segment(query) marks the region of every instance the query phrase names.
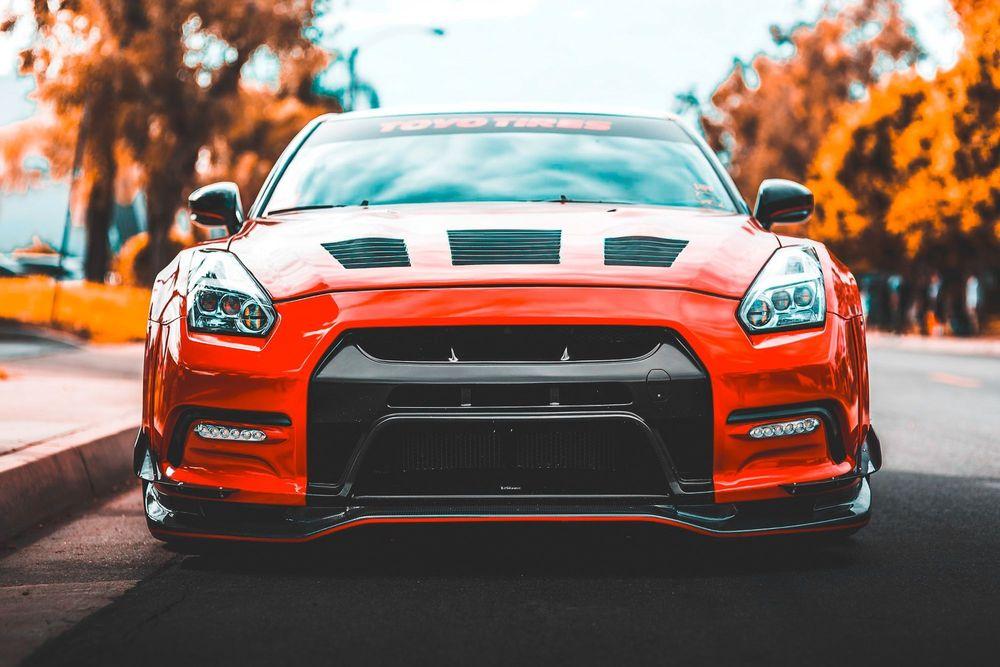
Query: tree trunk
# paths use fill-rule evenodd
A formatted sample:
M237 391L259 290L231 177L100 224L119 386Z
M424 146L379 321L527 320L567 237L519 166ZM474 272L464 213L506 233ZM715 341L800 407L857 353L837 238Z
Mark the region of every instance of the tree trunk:
M176 252L175 244L169 242L170 234L179 210L186 205L187 189L194 173L199 149L204 142L203 138L191 132L187 142L175 147L169 160L164 163L160 169L150 170L146 190L148 222L148 274L150 285L157 274L173 259Z
M173 253L169 239L177 212L181 204L183 186L172 179L160 180L152 179L146 189L148 237L148 251L146 255L149 266L141 275L148 276L150 285L155 277L173 258Z
M110 260L110 251L108 233L113 214L115 184L117 168L112 143L98 136L90 161L91 187L89 191L85 216L86 238L84 261L84 276L87 281L96 282L103 282L108 271Z

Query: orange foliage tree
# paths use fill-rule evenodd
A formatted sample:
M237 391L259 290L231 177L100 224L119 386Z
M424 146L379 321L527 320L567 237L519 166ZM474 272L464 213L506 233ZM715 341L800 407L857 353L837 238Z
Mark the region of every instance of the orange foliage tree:
M837 12L826 12L814 25L798 25L786 33L772 26L772 37L779 48L790 51L786 58L759 54L748 65L739 60L711 96L711 107L701 118L709 143L728 161L731 172L744 196L752 196L763 179L777 177L804 181L815 152L842 105L848 103L886 73L913 63L921 53L906 22L901 16L896 0L862 0Z
M36 22L36 37L22 55L22 71L35 77L41 113L31 129L6 137L22 147L38 147L53 162L53 175L64 174L71 160L66 155L67 126L81 131L87 235L86 278L101 281L108 266L107 234L116 183L123 172L135 166L141 175L138 185L146 195L149 236L148 260L153 273L169 261L169 235L185 192L199 183L206 173L244 180L252 188L296 129L320 112L339 108L334 101L315 99L308 83L326 65L326 57L308 36L314 16L313 0L249 0L243 3L214 0L35 0L31 14L2 21L2 28L12 30L18 18ZM246 69L252 59L271 56L281 63L281 81L275 90L247 80ZM18 148L6 144L1 154L9 171L16 175ZM226 148L235 134L236 143L254 143L252 148L236 151Z
M958 64L928 81L911 72L894 76L886 84L872 91L869 98L843 111L819 149L809 183L818 198L818 215L809 234L831 242L852 259L877 267L911 272L913 268L942 271L955 281L965 274L994 270L1000 265L1000 38L1000 4L989 0L952 0L965 40Z

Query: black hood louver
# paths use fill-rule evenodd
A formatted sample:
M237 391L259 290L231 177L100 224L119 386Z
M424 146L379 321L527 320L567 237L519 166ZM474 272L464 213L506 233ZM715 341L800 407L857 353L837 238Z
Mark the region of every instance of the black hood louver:
M453 265L559 264L560 260L561 230L449 230L448 235Z
M329 243L323 243L322 246L346 269L401 267L407 267L411 265L404 240L394 238L366 237Z
M604 265L613 266L670 267L688 244L688 240L682 240L648 236L629 236L623 237L606 238L604 248L605 258Z

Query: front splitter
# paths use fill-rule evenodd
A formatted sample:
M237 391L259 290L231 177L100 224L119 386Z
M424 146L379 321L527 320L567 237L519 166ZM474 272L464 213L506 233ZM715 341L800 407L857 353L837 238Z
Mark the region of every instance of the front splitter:
M862 478L852 487L813 498L811 511L803 511L800 499L724 505L705 505L695 506L622 502L613 504L513 502L502 505L450 502L352 506L338 508L265 506L216 500L180 498L163 493L153 484L146 485L145 504L148 525L153 536L163 540L206 539L269 542L306 542L365 525L452 523L584 522L601 523L624 522L657 524L717 538L752 537L826 531L855 530L869 523L871 508L871 493L868 478ZM782 504L790 505L796 500L795 511L788 511Z

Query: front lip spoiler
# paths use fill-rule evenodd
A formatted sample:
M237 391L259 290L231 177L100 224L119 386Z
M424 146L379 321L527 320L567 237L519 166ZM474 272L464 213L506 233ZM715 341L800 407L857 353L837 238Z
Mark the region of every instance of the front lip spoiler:
M330 508L239 505L240 518L211 518L200 501L187 499L175 506L172 497L154 484L147 484L145 500L148 527L154 537L167 540L180 538L292 543L307 542L360 526L384 524L510 523L533 522L575 523L580 522L606 523L619 522L659 524L710 537L725 538L749 537L857 529L869 523L871 507L871 493L867 478L862 478L853 488L830 495L832 499L818 501L810 515L785 516L779 511L770 514L752 510L753 504L700 506L645 504L609 506L514 504L504 508L452 504L435 506L404 505L399 507L378 506Z

